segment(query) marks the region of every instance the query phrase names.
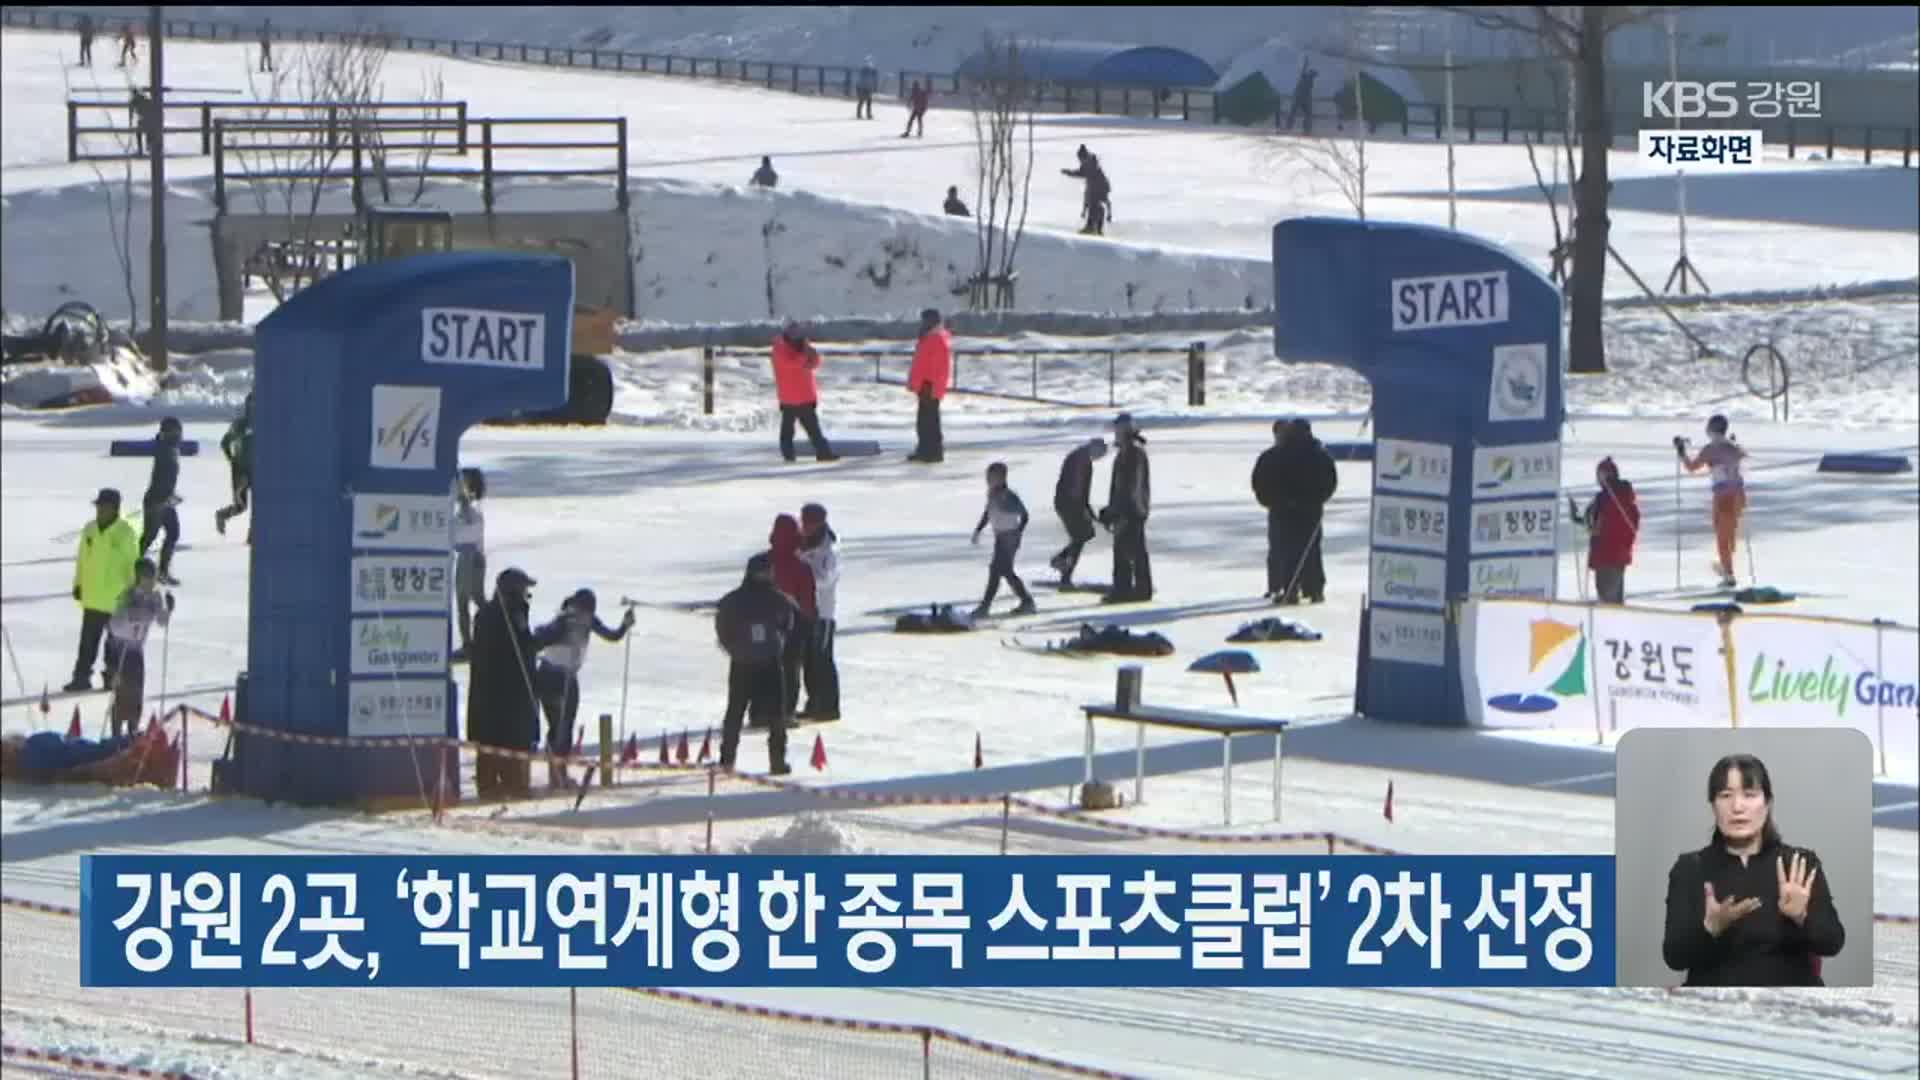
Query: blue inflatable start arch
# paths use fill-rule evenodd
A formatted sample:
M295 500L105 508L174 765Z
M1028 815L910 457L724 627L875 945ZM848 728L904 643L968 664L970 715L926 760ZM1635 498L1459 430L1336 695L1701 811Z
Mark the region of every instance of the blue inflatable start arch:
M567 397L574 287L572 266L565 257L491 253L428 254L366 266L318 282L280 307L256 329L254 381L254 514L246 669L241 675L236 719L277 734L235 734L232 787L247 795L301 803L366 805L418 803L443 783L457 785L457 760L434 743L415 747L406 736L457 736L457 691L449 675L452 493L461 432L485 419L561 405ZM368 740L351 746L297 742L286 735Z
M1344 365L1367 378L1372 388L1375 437L1369 553L1369 585L1356 696L1364 713L1382 719L1457 726L1469 722L1461 695L1460 637L1453 618L1460 600L1484 595L1555 596L1563 399L1560 291L1551 281L1513 254L1484 241L1452 231L1416 225L1302 217L1280 223L1273 231L1277 356L1286 361Z

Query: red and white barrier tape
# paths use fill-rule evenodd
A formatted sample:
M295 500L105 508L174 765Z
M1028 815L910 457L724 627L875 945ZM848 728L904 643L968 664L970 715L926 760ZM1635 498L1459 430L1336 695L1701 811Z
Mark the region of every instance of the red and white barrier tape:
M747 1017L872 1034L912 1036L946 1042L1008 1060L1099 1080L1131 1080L1129 1075L1075 1064L1018 1050L1003 1045L966 1036L938 1027L887 1022L858 1020L798 1012L758 1005L752 1005L678 991L654 988L627 988L634 993Z
M137 1066L115 1064L57 1051L45 1051L9 1043L0 1043L0 1056L79 1069L111 1076L136 1077L146 1080L193 1080L190 1074L174 1071L159 1071Z

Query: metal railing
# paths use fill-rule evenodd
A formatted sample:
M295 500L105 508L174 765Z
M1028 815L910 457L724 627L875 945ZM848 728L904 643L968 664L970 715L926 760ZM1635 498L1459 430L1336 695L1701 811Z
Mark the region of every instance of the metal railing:
M351 124L340 129L325 121L265 121L216 119L212 144L214 163L214 201L217 212L228 212L229 184L274 181L344 182L350 184L355 210L366 208L366 183L377 178L478 181L486 211L496 208L499 180L530 178L607 178L614 184L617 209L629 209L627 118L623 117L488 117L464 119L458 145L481 156L478 166L435 166L429 155L442 148L432 142L390 142L383 135L411 131L429 136L440 128ZM605 151L611 160L606 166L502 166L498 157L531 151ZM555 140L502 137L518 131L552 129L606 128L611 134L599 139L566 138ZM273 168L272 156L300 155L305 148L322 146L339 153L316 167ZM426 153L417 166L387 162L385 154ZM264 157L268 167L252 164ZM477 126L477 137L466 129Z
M289 113L309 113L329 131L341 131L355 125L369 124L395 131L446 132L456 140L443 151L463 155L467 152L466 129L468 105L465 101L342 102L262 101L224 101L165 99L162 105L163 121L159 129L162 136L184 134L197 136L198 156L212 155L216 121L234 118L245 120ZM66 104L68 161L119 160L129 157L124 139L140 134L152 135L154 128L139 132L130 95L121 95L92 100L69 99ZM97 153L85 145L87 135L115 135L113 152ZM87 123L92 112L106 113L107 123ZM189 116L188 122L175 123L176 116ZM123 125L111 121L122 115L127 119Z

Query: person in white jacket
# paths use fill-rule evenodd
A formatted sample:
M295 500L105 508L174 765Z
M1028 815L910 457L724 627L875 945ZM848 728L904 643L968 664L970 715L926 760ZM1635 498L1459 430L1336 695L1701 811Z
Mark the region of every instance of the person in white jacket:
M115 737L138 735L144 694L144 644L152 625L168 625L174 603L172 594L159 591L157 570L153 561L143 557L135 563L135 582L123 595L109 621L107 651L109 664L116 670L110 714L112 732Z
M837 720L840 715L840 687L834 653L837 588L840 575L840 562L836 547L837 536L828 524L826 508L818 503L808 503L801 511L802 543L797 555L813 571L817 617L814 621L804 666L804 682L807 704L798 714L802 719Z

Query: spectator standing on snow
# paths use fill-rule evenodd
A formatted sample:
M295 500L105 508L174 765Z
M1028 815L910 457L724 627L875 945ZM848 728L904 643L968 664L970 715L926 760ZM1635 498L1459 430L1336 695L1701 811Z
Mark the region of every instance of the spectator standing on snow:
M759 167L751 177L750 182L752 186L762 187L771 189L777 187L778 177L770 161L770 156L763 156Z
M1722 588L1733 588L1738 584L1733 569L1734 549L1747 501L1741 465L1748 453L1730 437L1728 417L1716 414L1707 423L1708 442L1695 456L1689 453L1687 439L1675 436L1674 446L1682 464L1689 473L1709 468L1712 488L1712 521L1718 559L1716 567Z
M797 618L784 660L785 716L792 717L797 710L808 650L818 613L816 580L812 570L799 554L802 539L799 521L791 514L776 515L768 540L774 584L795 603Z
M91 690L91 670L101 651L102 639L124 593L135 581L135 566L139 556L138 540L129 523L120 517L121 493L113 488L101 488L94 501L95 517L81 532L72 585L72 597L82 607L82 623L78 653L70 681L62 689L70 693ZM103 686L111 690L113 676L110 657L101 667Z
M1012 611L1015 616L1029 614L1037 610L1034 600L1015 569L1015 562L1030 516L1022 500L1007 486L1008 468L1004 463L995 462L986 469L987 503L972 535L972 543L978 545L981 532L991 525L993 530L994 546L984 598L972 614L978 620L988 616L1002 579L1008 583L1021 603Z
M1144 602L1152 599L1154 593L1146 535L1146 525L1150 511L1150 467L1144 447L1146 441L1129 414L1121 413L1114 422L1116 457L1111 473L1108 505L1101 512L1101 521L1112 530L1114 537L1114 567L1111 590L1102 600L1108 603Z
M591 589L581 588L566 599L556 619L534 636L554 639L541 652L536 661L534 684L547 720L547 746L550 787L567 788L574 786L563 759L573 751L575 723L580 705L579 674L593 636L614 644L623 640L635 622L634 610L629 606L618 629L606 626L597 616L597 597Z
M251 391L245 399L242 410L229 425L221 440L221 448L229 463L232 503L216 511L216 531L223 536L227 521L248 511L250 498L252 461L252 413L254 397ZM251 527L247 539L251 544Z
M128 116L129 128L135 139L137 154L144 155L148 152L148 139L151 132L151 100L142 89L132 89L130 96Z
M180 524L177 508L181 501L177 493L182 426L177 418L169 416L162 419L154 444L153 461L149 484L143 497L143 526L138 553L144 557L156 537L164 533L159 560L159 580L164 585L176 587L181 583L170 574L171 561L180 535Z
M270 18L263 23L259 38L260 57L258 71L266 73L270 73L274 70L272 52L272 32Z
M455 556L454 575L454 605L460 646L451 659L457 662L466 659L472 643L472 624L470 610L485 606L486 600L485 518L478 504L486 495L485 474L476 467L460 468L455 487L455 508L451 524L451 540Z
M125 68L132 64L138 64L137 43L132 25L127 25L122 28L119 38L120 52L117 67Z
M878 86L879 74L872 58L867 57L857 75L856 84L856 118L874 119L873 106L873 98Z
M826 508L817 502L803 505L800 519L802 536L798 556L813 574L815 614L804 663L804 680L807 703L799 714L803 719L838 720L840 716L840 687L834 652L840 560L837 551L837 536L828 523Z
M546 637L536 636L529 622L531 591L536 582L519 568L508 568L497 577L493 597L478 610L473 630L467 710L468 740L479 745L529 754L538 741L539 709L534 687L534 661L540 649L558 640L552 624L542 629ZM530 792L530 763L529 759L480 750L476 765L476 787L480 796L521 797Z
M1097 535L1096 516L1091 504L1094 463L1105 456L1107 444L1105 439L1096 437L1078 446L1064 458L1056 486L1054 508L1069 536L1069 543L1050 560L1050 564L1060 575L1060 589L1071 588L1075 571L1085 545Z
M1311 135L1313 120L1313 94L1318 72L1304 61L1293 90L1291 104L1284 127L1291 131L1296 121L1301 122L1303 134Z
M817 460L823 462L839 460L821 430L818 418L818 389L816 372L821 363L820 355L808 340L799 321L789 319L772 344L771 359L781 416L779 442L782 457L788 462L796 461L794 438L796 424L804 428Z
M151 560L141 558L135 564L134 583L123 595L108 624L107 660L116 673L112 681L113 698L110 713L113 737L138 734L144 696L144 643L153 624L167 625L174 606L172 593L162 594L158 587L157 571Z
M924 118L930 103L930 88L915 80L911 87L909 95L909 107L910 111L906 126L901 135L903 139L914 133L917 123L918 131L915 137L924 137Z
M800 615L792 600L774 585L772 559L766 552L749 558L743 584L720 599L715 615L715 634L729 659L728 698L722 726L720 768L733 771L744 717L768 729L769 774L784 775L791 771L786 759L789 694L786 687L787 659Z
M1324 602L1325 574L1321 550L1324 507L1337 489L1337 468L1332 457L1312 434L1310 424L1303 419L1274 422L1275 444L1257 458L1251 481L1256 500L1268 511L1267 598L1280 605Z
M79 65L91 67L92 59L92 47L95 35L95 25L91 16L83 13L79 19L76 27L79 40Z
M1640 519L1636 494L1632 484L1622 478L1613 459L1607 456L1596 466L1596 480L1600 489L1582 512L1569 495L1569 507L1575 522L1585 526L1589 533L1588 567L1592 571L1596 594L1601 604L1624 604L1624 575L1631 562Z
M911 462L936 463L944 460L944 442L940 410L945 395L950 388L952 369L952 337L936 308L922 310L920 329L907 382L907 389L917 397L916 448L906 459Z
M959 196L956 186L949 186L943 206L943 211L946 215L967 218L971 216L969 209Z

